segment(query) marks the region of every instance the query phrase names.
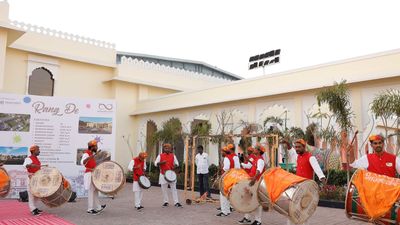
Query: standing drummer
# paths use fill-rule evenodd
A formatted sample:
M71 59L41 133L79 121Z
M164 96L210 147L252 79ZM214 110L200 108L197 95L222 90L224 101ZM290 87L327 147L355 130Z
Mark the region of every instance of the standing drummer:
M96 166L95 155L101 151L101 150L98 151L97 141L96 140L92 140L88 142L88 148L83 155L81 160L81 164L85 166L84 183L85 190L88 190L88 208L87 213L92 215L96 215L102 211L103 211L106 206L105 204L101 206L98 197L98 192L91 181L91 178L92 172Z
M226 147L222 148L222 154L224 158L223 161L223 166L222 171L223 173L233 168L240 168L240 162L238 157L234 152L236 147L232 144L228 144ZM227 198L222 194L221 189L220 191L220 198L221 212L217 214L216 215L216 216L221 217L225 217L229 215L231 211L230 204Z
M392 177L396 177L396 170L399 175L400 173L400 158L394 155L389 153L384 150L384 140L383 136L379 135L373 135L369 137L370 144L374 152L372 154L368 154L363 156L357 160L354 161L350 166L354 168L363 168L371 172Z
M265 169L265 163L262 157L262 153L263 155L265 150L266 149L261 146L256 146L253 150L253 157L252 164L250 170L249 175L251 178L249 185L252 186L259 180L261 176ZM262 216L262 206L259 206L254 213L254 218L255 220L251 224L250 216L249 212L245 214L243 219L239 221L239 224L243 224L260 225L262 224L261 218Z
M145 158L146 159L147 158L147 154L146 152L143 152L139 153L138 157L133 158L130 162L128 166L128 170L133 172L132 174L133 178L133 189L135 201L135 208L139 211L144 208L141 204L142 199L143 195L142 189L139 185L139 177L145 174L146 166Z
M163 200L164 202L162 206L162 207L166 207L169 205L169 201L167 189L168 189L168 185L170 186L175 207L181 208L183 207L179 202L176 186L176 180L173 182L168 182L165 178L165 172L168 170L174 170L175 166L179 166L179 163L176 157L172 152L172 148L171 144L168 143L164 143L162 147L162 153L158 155L155 161L155 166L161 167L160 168L159 183L161 186L163 196Z
M30 190L30 179L34 173L35 174L41 167L41 163L38 157L40 153L40 147L36 145L32 145L29 150L30 150L31 155L24 160L23 166L27 169L28 173L27 191L28 193L29 207L32 214L33 215L39 215L42 211L37 208L36 205L37 204L39 199L37 197L33 196Z
M297 155L297 164L296 175L302 177L313 180L314 172L318 177L320 181L324 184L326 184L326 179L319 165L317 160L310 152L306 152L306 143L304 139L300 139L296 140L294 145ZM294 223L292 223L288 218L287 225L294 225ZM308 225L308 221L307 220L304 224L304 225Z

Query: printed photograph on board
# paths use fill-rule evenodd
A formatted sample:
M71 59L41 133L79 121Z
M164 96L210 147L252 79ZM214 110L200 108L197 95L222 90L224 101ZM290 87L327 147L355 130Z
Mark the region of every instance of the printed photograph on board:
M25 132L29 132L30 126L30 117L32 117L28 114L18 114L4 113L0 113L0 131L12 131Z
M79 120L79 133L92 134L111 134L112 132L112 118L100 117L80 117Z
M22 165L24 161L28 154L28 147L12 147L0 146L0 161L7 165Z

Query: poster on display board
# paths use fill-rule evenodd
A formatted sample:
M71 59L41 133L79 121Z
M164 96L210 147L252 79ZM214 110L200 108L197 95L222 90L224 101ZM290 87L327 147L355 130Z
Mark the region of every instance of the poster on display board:
M7 171L11 179L11 189L7 198L18 198L20 191L26 190L28 181L26 168L22 166L24 159L30 155L29 148L33 143L40 147L39 159L43 165L56 167L69 182L79 197L86 196L87 192L83 186L84 165L80 165L80 159L87 148L87 143L94 139L98 141L98 149L111 152L112 161L115 155L116 111L115 101L107 99L86 99L24 95L6 94L0 93L0 161L4 163L4 167Z

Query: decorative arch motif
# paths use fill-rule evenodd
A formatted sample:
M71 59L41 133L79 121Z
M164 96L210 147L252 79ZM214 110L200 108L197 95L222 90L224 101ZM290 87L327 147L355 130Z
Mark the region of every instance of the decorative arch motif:
M54 80L53 75L49 70L44 67L34 69L29 77L28 94L32 95L49 96L53 96L54 94Z

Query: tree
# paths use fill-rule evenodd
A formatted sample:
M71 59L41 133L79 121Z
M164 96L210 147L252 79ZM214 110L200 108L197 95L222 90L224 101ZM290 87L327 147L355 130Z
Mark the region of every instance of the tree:
M174 117L163 123L162 128L161 130L157 131L154 135L152 139L152 143L155 144L159 142L160 141L167 143L172 143L170 144L175 145L178 141L182 140L183 135L182 134L182 124L178 118L174 118Z

